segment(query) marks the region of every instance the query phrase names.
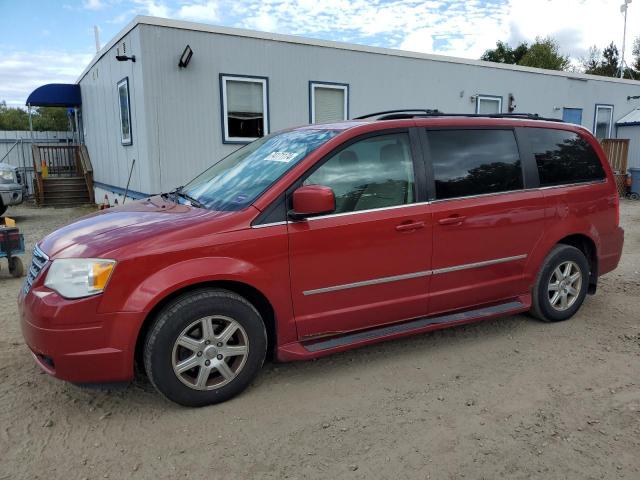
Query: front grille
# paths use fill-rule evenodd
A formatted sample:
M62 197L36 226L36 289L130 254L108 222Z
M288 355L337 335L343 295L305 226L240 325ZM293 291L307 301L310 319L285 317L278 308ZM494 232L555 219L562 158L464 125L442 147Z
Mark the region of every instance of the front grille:
M33 250L32 257L32 261L29 267L25 281L24 288L24 294L27 294L31 288L35 280L49 260L48 256L38 248L37 244Z

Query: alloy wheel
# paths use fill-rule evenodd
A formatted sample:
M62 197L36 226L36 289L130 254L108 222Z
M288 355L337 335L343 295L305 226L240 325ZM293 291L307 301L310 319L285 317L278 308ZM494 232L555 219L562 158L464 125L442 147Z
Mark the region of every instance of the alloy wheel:
M188 387L197 390L213 390L227 384L237 377L246 363L249 351L248 337L243 327L235 320L227 316L215 315L201 318L193 322L182 331L175 341L172 353L172 362L173 370L179 380Z
M582 271L576 262L570 261L565 261L556 268L551 275L548 285L548 296L551 307L558 311L564 311L572 307L577 300L580 294L582 286Z

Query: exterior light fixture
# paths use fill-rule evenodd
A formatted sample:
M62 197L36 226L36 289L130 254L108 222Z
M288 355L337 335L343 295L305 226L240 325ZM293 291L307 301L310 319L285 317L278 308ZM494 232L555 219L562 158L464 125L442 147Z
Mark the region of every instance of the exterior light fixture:
M124 55L116 55L116 57L115 57L117 61L126 61L130 60L135 63L136 60L135 55L130 56Z
M186 68L188 65L192 57L193 53L193 51L189 45L187 45L184 50L181 56L180 55L179 65L178 63L179 68Z

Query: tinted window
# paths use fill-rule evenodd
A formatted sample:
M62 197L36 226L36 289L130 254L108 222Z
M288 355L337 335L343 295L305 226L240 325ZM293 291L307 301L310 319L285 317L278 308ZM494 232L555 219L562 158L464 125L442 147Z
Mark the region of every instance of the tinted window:
M436 188L436 198L442 199L516 190L523 188L523 179L518 149L514 134L511 130L442 130L428 132L429 143Z
M314 184L327 186L333 189L336 199L336 213L374 209L411 203L415 201L415 189L412 160L408 135L403 133L383 135L368 138L355 143L338 153L328 160L305 180L304 185Z
M535 128L527 130L531 147L535 157L540 178L540 186L547 186L576 183L603 179L605 176L603 168L597 155L587 141L575 133L566 131Z

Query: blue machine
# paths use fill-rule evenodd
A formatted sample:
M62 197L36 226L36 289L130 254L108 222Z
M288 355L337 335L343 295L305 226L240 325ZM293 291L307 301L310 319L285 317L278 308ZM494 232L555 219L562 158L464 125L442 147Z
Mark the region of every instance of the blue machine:
M24 275L24 266L21 260L17 255L24 254L24 238L22 234L20 234L18 228L0 225L0 258L7 258L9 266L9 271L12 276L16 277L20 277Z
M632 168L627 169L630 175L632 180L630 190L629 197L636 200L640 199L640 168Z

